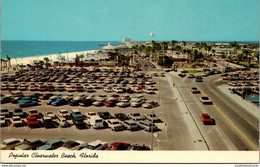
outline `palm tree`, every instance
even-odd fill
[[[9,73],[9,68],[11,68],[11,61],[10,63],[11,58],[7,55],[6,54],[6,58],[8,62],[8,69],[7,67]]]
[[[48,67],[49,58],[48,57],[44,57],[45,65],[47,69]]]
[[[161,46],[162,46],[164,54],[166,53],[164,52],[168,49],[168,45],[167,42],[162,42]]]
[[[192,50],[188,49],[187,48],[188,58],[190,62]]]
[[[250,61],[249,54],[250,56],[251,52],[250,50],[245,49],[244,48],[243,53],[245,57],[244,57],[247,61],[249,66]]]
[[[259,62],[259,51],[255,51],[253,56],[257,58],[258,64]]]

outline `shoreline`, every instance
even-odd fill
[[[95,54],[93,53],[99,50],[87,50],[85,51],[72,52],[64,53],[53,54],[43,55],[34,56],[19,58],[12,58],[11,60],[11,64],[12,66],[17,65],[22,65],[33,64],[34,62],[34,60],[42,61],[46,62],[44,60],[45,57],[48,57],[50,62],[57,61],[59,61],[58,56],[60,55],[64,56],[66,60],[73,61],[77,54],[79,55],[84,54],[82,55],[91,54]]]

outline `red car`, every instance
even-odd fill
[[[53,86],[48,86],[48,91],[56,91],[56,88]]]
[[[115,104],[119,101],[113,99],[108,101],[107,101],[103,104],[105,104],[105,106],[109,107],[113,107],[117,105]]]
[[[115,142],[111,144],[110,145],[107,149],[104,150],[128,150],[131,145],[129,143]]]
[[[31,128],[36,127],[40,127],[40,124],[36,117],[28,117],[27,120],[27,126]]]
[[[210,114],[205,114],[205,113],[201,115],[201,119],[204,125],[210,125],[214,124],[214,120],[208,115]]]
[[[146,89],[146,87],[144,86],[136,86],[140,89]]]

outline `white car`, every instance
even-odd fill
[[[58,121],[60,127],[70,127],[70,125],[67,121],[66,118],[59,118]]]
[[[128,114],[128,117],[134,121],[140,121],[144,120],[144,119],[143,115],[142,117],[140,113],[136,112],[134,113],[132,113]]]
[[[107,148],[108,147],[108,143],[107,142],[103,142],[99,140],[97,140],[92,142],[91,142],[86,145],[85,148],[82,149],[82,151],[85,150],[89,150],[87,151],[92,150],[103,150]]]
[[[150,88],[145,88],[147,89],[143,89],[144,92],[148,94],[155,94],[155,91],[154,90]]]
[[[108,93],[113,92],[113,89],[110,87],[105,87],[103,90],[103,91]]]
[[[142,99],[135,98],[131,100],[131,106],[134,107],[141,107],[143,103],[144,103]]]
[[[22,120],[21,119],[19,116],[15,116],[12,118],[13,126],[17,127],[20,126],[24,126],[25,124],[26,123]]]
[[[111,130],[115,131],[119,131],[124,130],[124,127],[119,120],[115,119],[110,119],[106,121],[108,125],[109,128],[111,128]]]
[[[68,110],[64,109],[58,111],[58,116],[61,118],[67,118],[65,119],[70,118],[70,114],[69,114]]]
[[[124,90],[118,87],[114,87],[116,88],[113,88],[113,91],[117,93],[123,93],[124,91]]]
[[[117,104],[118,107],[127,107],[131,105],[131,103],[127,100],[123,100],[118,103]]]
[[[204,104],[213,104],[213,103],[208,97],[204,96],[202,96],[201,98],[200,96],[200,101]]]
[[[75,86],[66,86],[65,89],[67,92],[75,92]]]
[[[105,99],[97,99],[96,101],[92,103],[93,105],[98,106],[103,106],[105,101]]]

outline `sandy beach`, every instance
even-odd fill
[[[73,52],[57,54],[42,55],[29,57],[19,58],[12,58],[11,61],[11,65],[18,65],[16,64],[22,65],[33,64],[34,62],[34,60],[43,61],[44,61],[44,58],[47,57],[49,58],[50,62],[57,61],[58,61],[58,56],[60,55],[64,56],[66,60],[72,61],[77,56],[75,55],[79,55],[83,54],[85,56],[87,54],[93,54],[93,53],[98,50],[90,50],[86,51]]]

